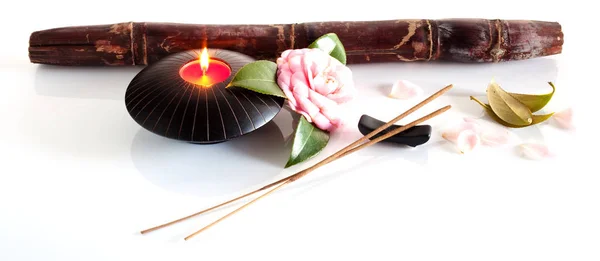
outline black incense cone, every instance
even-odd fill
[[[382,141],[383,142],[388,142],[406,145],[414,147],[424,144],[430,139],[432,131],[432,127],[429,125],[417,125],[395,135]],[[366,135],[376,129],[384,125],[387,122],[384,122],[367,115],[362,115],[359,121],[358,126],[359,131],[364,135]],[[401,126],[402,125],[392,125],[383,131],[373,136],[370,140],[375,139]]]

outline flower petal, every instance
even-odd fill
[[[573,118],[573,109],[569,108],[562,111],[555,113],[552,117],[560,126],[566,129],[574,129]]]
[[[393,84],[390,94],[388,96],[392,98],[399,99],[408,99],[421,95],[423,92],[422,88],[418,86],[411,82],[404,80],[400,80]]]
[[[312,116],[311,116],[316,127],[322,130],[329,131],[335,130],[334,129],[335,127],[329,119],[322,114],[318,113]]]
[[[524,143],[519,146],[522,154],[525,157],[534,160],[539,160],[548,157],[552,156],[551,155],[550,151],[546,145],[538,143]]]
[[[453,130],[451,131],[446,131],[442,133],[442,137],[447,140],[454,143],[457,141],[458,136],[460,132],[458,131]]]
[[[464,154],[473,151],[480,143],[480,138],[475,131],[468,129],[463,131],[458,134],[456,144],[460,152]]]
[[[482,144],[488,146],[496,146],[503,145],[509,143],[511,137],[511,133],[505,128],[500,128],[495,126],[487,125],[483,125],[479,123],[476,119],[470,118],[465,118],[463,119],[466,123],[473,124],[472,128],[477,132],[480,137]]]
[[[481,140],[483,145],[490,146],[498,146],[503,145],[508,143],[510,139],[510,134],[508,131],[504,130],[486,130],[481,133]]]
[[[443,138],[452,142],[457,142],[458,137],[460,133],[469,130],[473,131],[475,134],[479,135],[480,133],[480,127],[477,123],[473,122],[468,122],[466,121],[446,130],[441,134]]]

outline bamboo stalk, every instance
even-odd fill
[[[356,146],[367,141],[374,136],[381,132],[425,105],[429,103],[451,89],[454,85],[448,85],[433,94],[424,100],[398,116],[366,135],[365,135],[336,153],[337,154],[332,155],[324,160],[334,160],[345,156],[355,151],[356,151]],[[142,231],[140,232],[143,234],[157,230],[174,224],[202,214],[228,204],[247,197],[254,194],[284,182],[286,182],[300,174],[296,172],[296,174],[286,177],[271,183],[258,189],[222,203],[184,217],[179,219],[156,226]],[[378,138],[379,141],[392,136],[396,134],[389,135],[389,133]],[[398,133],[409,128],[405,128],[395,133]]]
[[[241,25],[218,25],[133,22],[101,25],[63,27],[33,32],[30,37],[29,56],[32,63],[81,66],[89,65],[104,66],[149,65],[173,53],[206,47],[236,51],[260,59],[273,60],[287,49],[305,48],[318,37],[327,33],[336,33],[344,44],[349,64],[384,62],[428,61],[441,60],[463,62],[496,62],[528,59],[562,53],[563,35],[561,25],[556,22],[525,20],[451,19],[432,20],[428,19],[400,19],[380,21],[341,21],[264,25],[259,24]]]

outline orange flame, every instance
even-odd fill
[[[203,74],[204,75],[205,75],[207,70],[208,70],[209,64],[209,58],[206,46],[201,53],[200,58],[200,64]]]

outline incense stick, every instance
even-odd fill
[[[412,113],[440,96],[452,88],[454,85],[449,85],[441,89],[413,107],[376,129],[335,153],[311,168],[316,169],[318,164],[328,160],[327,162],[319,166],[319,167],[328,163],[336,159],[358,150],[357,145],[366,141],[380,132],[388,128],[398,121],[404,118]],[[239,200],[247,197],[261,191],[265,190],[281,183],[286,182],[291,179],[297,180],[303,171],[300,172],[271,183],[258,189],[211,207],[184,217],[141,231],[141,234],[148,233],[174,224],[202,214]],[[397,132],[389,132],[392,133],[396,133],[390,135],[389,133],[378,138],[378,142],[394,135],[407,129],[407,125],[396,129]]]
[[[282,183],[260,196],[229,213],[186,237],[183,239],[187,240],[213,226],[243,209],[286,185],[291,183],[307,175],[318,168],[334,160],[341,158],[342,157],[335,157],[330,160],[326,159],[305,170],[299,172],[293,175]],[[388,138],[416,125],[434,117],[446,111],[452,107],[448,105],[435,111],[404,126],[398,128],[382,136],[347,151],[346,155],[374,144]]]

